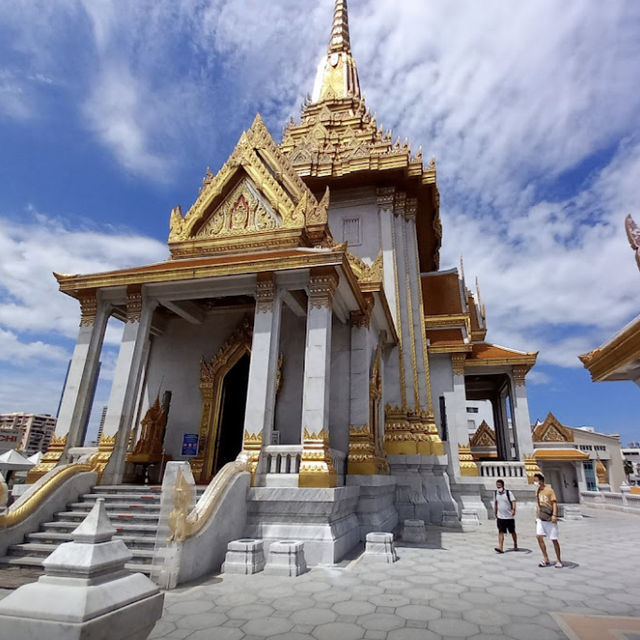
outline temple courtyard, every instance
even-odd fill
[[[338,566],[316,567],[298,577],[219,575],[166,593],[164,614],[149,637],[153,639],[226,640],[353,640],[432,640],[443,638],[550,640],[570,638],[601,640],[640,640],[640,584],[637,573],[640,544],[640,517],[630,514],[584,510],[583,520],[561,521],[560,529],[564,568],[538,568],[540,554],[534,534],[534,522],[523,515],[518,522],[520,551],[497,554],[494,549],[497,538],[493,521],[480,527],[477,532],[461,533],[429,526],[427,545],[397,545],[398,561],[390,565],[372,561],[358,553]],[[0,589],[0,598],[10,592]]]

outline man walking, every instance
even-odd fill
[[[558,538],[558,529],[557,520],[558,508],[557,499],[555,493],[551,487],[545,485],[544,477],[540,472],[534,475],[534,485],[537,486],[537,507],[536,534],[539,545],[542,552],[543,559],[539,564],[540,567],[546,567],[551,565],[547,552],[544,538],[547,537],[552,541],[554,548],[557,561],[554,568],[562,568],[561,553]]]
[[[496,490],[494,500],[494,511],[497,523],[499,544],[494,550],[498,553],[503,553],[504,536],[507,532],[512,535],[514,552],[518,550],[517,541],[517,537],[515,529],[515,523],[516,501],[511,491],[504,488],[504,482],[501,478],[496,481]]]

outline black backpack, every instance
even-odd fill
[[[505,486],[504,490],[506,495],[509,502],[510,508],[513,509],[512,500],[512,495],[510,490],[508,490]],[[494,493],[494,502],[497,502],[498,494],[497,489]]]

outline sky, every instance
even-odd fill
[[[552,411],[562,423],[621,435],[622,443],[640,439],[639,388],[631,382],[593,383],[576,356],[599,346],[637,314],[640,276],[624,232],[624,217],[630,212],[640,223],[640,1],[618,0],[597,3],[580,0],[483,0],[351,0],[349,4],[352,48],[368,106],[381,125],[437,161],[444,232],[441,269],[455,267],[462,256],[468,286],[478,277],[492,343],[540,353],[527,382],[532,423]],[[58,292],[52,273],[88,273],[165,260],[170,210],[179,203],[185,211],[195,199],[207,167],[218,170],[259,111],[277,141],[289,116],[297,117],[306,94],[311,92],[317,64],[326,51],[334,2],[327,0],[1,0],[0,11],[0,411],[56,412],[79,321],[79,303]],[[110,321],[90,431],[94,431],[115,367],[120,328]]]

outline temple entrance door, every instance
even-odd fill
[[[227,373],[224,378],[220,404],[217,435],[211,475],[215,475],[225,464],[234,460],[243,448],[244,421],[246,406],[250,358],[249,354],[244,354]]]

